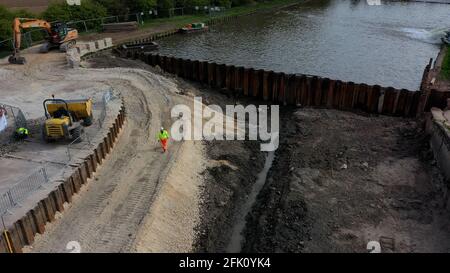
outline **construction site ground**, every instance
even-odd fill
[[[225,91],[213,90],[179,79],[138,61],[122,59],[106,53],[83,64],[85,68],[69,69],[64,62],[64,56],[58,53],[34,56],[29,52],[31,63],[22,67],[13,67],[3,64],[1,68],[7,92],[13,87],[19,91],[9,93],[20,107],[25,109],[37,99],[39,106],[48,93],[29,99],[31,93],[20,95],[26,86],[35,86],[36,90],[42,92],[50,86],[57,95],[100,87],[105,88],[113,87],[117,98],[123,97],[127,113],[127,121],[111,154],[81,191],[52,224],[47,224],[45,234],[36,236],[35,241],[25,252],[69,252],[66,245],[72,241],[80,242],[81,252],[225,252],[230,241],[237,216],[264,164],[265,155],[256,141],[170,141],[168,153],[162,153],[155,136],[161,126],[169,128],[175,119],[170,117],[172,106],[179,104],[193,106],[193,96],[202,96],[204,104],[232,105],[252,103],[244,98],[236,97]],[[375,116],[324,109],[286,109],[282,111],[280,144],[266,182],[246,220],[244,252],[367,252],[366,245],[368,241],[381,241],[383,251],[404,252],[445,252],[450,250],[450,236],[447,204],[443,197],[446,187],[428,146],[428,141],[419,121],[392,117]],[[27,83],[5,81],[21,70]],[[39,119],[36,105],[36,115],[29,109],[26,115]]]
[[[73,168],[84,158],[102,141],[119,110],[121,106],[121,100],[118,93],[112,87],[99,82],[88,83],[83,80],[84,76],[67,69],[63,53],[38,54],[38,47],[29,49],[26,55],[29,64],[22,66],[10,65],[6,59],[0,60],[0,78],[2,83],[0,89],[2,96],[0,104],[7,104],[20,108],[27,120],[27,127],[30,132],[29,138],[23,141],[6,141],[1,144],[0,163],[0,195],[12,187],[16,187],[25,180],[36,183],[43,181],[42,175],[35,175],[41,168],[45,168],[48,179],[56,183],[46,183],[36,191],[29,193],[29,197],[19,203],[20,205],[5,216],[6,224],[16,220],[23,212],[33,208],[37,201],[50,192],[63,178],[71,175]],[[55,98],[72,99],[92,98],[94,103],[93,111],[94,121],[92,125],[84,128],[83,142],[70,144],[71,140],[48,143],[42,138],[41,129],[45,116],[43,104],[44,100],[52,97],[53,94]],[[105,117],[103,121],[98,120],[104,105],[102,101],[104,94],[111,92],[105,111]]]
[[[65,252],[67,243],[71,241],[79,241],[82,252],[191,252],[199,249],[199,234],[210,237],[213,241],[209,244],[208,251],[216,249],[215,244],[225,245],[233,225],[233,211],[238,209],[235,205],[238,199],[244,199],[246,190],[235,193],[226,188],[231,185],[215,175],[208,175],[221,170],[228,170],[230,182],[237,181],[248,189],[251,185],[258,170],[258,161],[252,162],[251,150],[246,142],[222,142],[209,144],[201,141],[172,142],[169,146],[169,153],[163,154],[156,140],[157,130],[162,125],[169,128],[171,124],[169,113],[173,105],[182,103],[190,107],[193,106],[193,97],[200,94],[197,89],[175,78],[162,76],[158,71],[142,63],[104,55],[84,64],[91,71],[121,72],[121,79],[129,79],[127,88],[120,90],[124,96],[127,113],[127,123],[111,155],[92,180],[73,201],[54,223],[48,224],[46,234],[36,236],[35,244],[25,249],[26,252]],[[223,195],[216,195],[210,200],[206,188],[212,183],[218,185],[223,184]],[[214,214],[219,221],[212,221],[214,230],[203,224],[202,215]],[[246,157],[240,162],[248,167],[242,168],[235,167],[240,163],[228,157],[230,153]],[[229,211],[225,214],[221,214],[223,207]],[[117,89],[121,81],[114,81]],[[240,174],[246,174],[245,180]]]
[[[28,58],[28,65],[10,68],[16,70],[24,69],[28,85],[42,86],[42,90],[50,89],[57,96],[62,96],[74,90],[95,89],[95,87],[112,88],[118,97],[123,97],[127,114],[127,121],[111,154],[90,181],[66,208],[63,214],[58,213],[56,222],[47,224],[45,234],[36,236],[34,244],[23,250],[27,252],[67,252],[66,247],[69,241],[79,241],[83,252],[120,252],[137,250],[156,251],[190,251],[193,245],[195,224],[199,219],[197,214],[191,209],[196,207],[198,183],[202,181],[199,177],[200,169],[204,167],[201,160],[203,152],[202,145],[191,142],[185,145],[177,142],[171,143],[169,153],[163,153],[156,137],[161,125],[170,128],[171,123],[170,112],[171,107],[180,103],[189,105],[192,98],[182,95],[174,82],[161,76],[142,69],[123,67],[102,69],[90,68],[70,69],[65,64],[65,54],[55,53],[35,55],[31,52],[23,55]],[[24,102],[18,103],[17,94],[15,99],[8,97],[24,110],[28,100],[30,104],[36,99],[41,106],[42,99],[48,95],[36,93],[32,99],[26,94],[20,95],[28,99]],[[159,191],[171,193],[169,201],[156,198]],[[173,202],[178,202],[180,211],[172,211]],[[21,85],[23,81],[19,80],[8,83]],[[139,227],[143,225],[148,228],[140,232]],[[191,184],[191,189],[184,187],[184,183]],[[9,71],[9,65],[5,64],[3,70]],[[155,241],[155,233],[159,243],[148,244]],[[57,160],[57,156],[50,156],[53,160]],[[159,231],[149,233],[149,229]],[[168,238],[161,243],[161,238]],[[15,89],[24,92],[19,87]]]

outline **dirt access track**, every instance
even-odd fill
[[[49,252],[68,252],[66,246],[69,241],[78,241],[83,252],[119,252],[130,251],[137,236],[139,225],[147,222],[143,220],[147,216],[154,222],[154,218],[148,216],[150,208],[156,198],[156,194],[168,177],[175,177],[168,171],[182,172],[186,175],[196,172],[195,162],[202,163],[200,159],[191,157],[202,153],[201,147],[191,146],[185,147],[180,143],[171,143],[169,153],[162,154],[156,138],[160,126],[170,127],[171,122],[169,112],[173,105],[186,102],[189,98],[180,95],[176,85],[168,79],[141,69],[129,68],[95,69],[86,68],[78,69],[69,69],[65,62],[65,55],[55,52],[39,54],[32,51],[23,55],[29,60],[25,66],[8,65],[4,59],[0,67],[3,76],[1,80],[1,93],[7,98],[13,98],[15,103],[10,103],[24,108],[35,104],[41,109],[43,101],[51,91],[57,97],[78,90],[99,87],[112,87],[118,95],[123,96],[127,115],[127,120],[118,141],[112,153],[90,181],[66,208],[63,214],[59,214],[56,221],[47,225],[45,234],[36,236],[34,244],[24,251]],[[193,243],[193,235],[183,237],[183,241],[170,249],[173,251],[189,251]],[[185,162],[187,169],[171,168],[169,162],[177,162],[178,155]],[[188,215],[190,220],[182,226],[193,230],[194,221],[199,217]],[[165,246],[155,243],[155,250],[163,251]],[[172,191],[172,197],[182,200],[178,193]],[[174,220],[183,218],[175,213],[171,213]],[[183,156],[185,149],[189,151],[190,157]],[[144,233],[143,240],[151,240]],[[145,243],[146,251],[153,251]],[[152,222],[147,224],[148,229],[152,228]],[[195,203],[189,206],[183,205],[188,208],[195,207]],[[25,116],[33,116],[33,110]],[[175,178],[172,183],[180,183]],[[160,204],[160,210],[165,208]]]

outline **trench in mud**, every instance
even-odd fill
[[[268,172],[272,166],[274,160],[275,154],[274,152],[269,152],[266,156],[265,163],[263,168],[260,173],[258,173],[256,182],[255,182],[247,199],[243,205],[240,209],[236,217],[235,223],[233,227],[232,234],[230,241],[226,250],[226,252],[231,253],[236,253],[241,252],[241,250],[244,239],[243,231],[246,225],[246,217],[250,212],[254,203],[256,202],[256,199],[259,193],[265,184]]]

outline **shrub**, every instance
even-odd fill
[[[214,1],[214,4],[217,6],[228,8],[232,7],[231,6],[231,2],[232,4],[231,0],[218,0]]]
[[[448,46],[446,56],[445,56],[442,64],[441,73],[444,77],[445,78],[450,80],[450,46]]]
[[[194,7],[196,6],[201,7],[208,6],[210,5],[210,1],[208,0],[189,0],[185,1],[185,7]]]
[[[95,18],[106,17],[108,14],[107,9],[97,2],[89,0],[82,0],[82,4],[79,6],[70,6],[65,2],[57,2],[51,3],[48,7],[46,11],[42,14],[45,19],[49,21],[63,21],[65,22],[70,21],[83,20]]]
[[[50,4],[46,11],[42,14],[43,18],[50,22],[55,21],[60,21],[65,22],[99,18],[108,16],[107,9],[97,2],[89,0],[82,0],[82,4],[79,6],[70,6],[65,2],[55,2]],[[92,21],[86,22],[86,27],[90,30],[100,28],[101,24],[101,20],[94,20]],[[80,32],[86,30],[84,29],[85,25],[83,24],[78,24],[76,25],[71,25],[71,27],[77,28]]]

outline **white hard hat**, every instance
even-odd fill
[[[164,130],[164,127],[161,127],[161,130]]]

